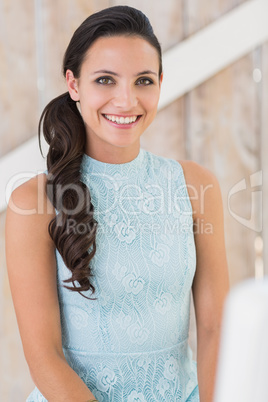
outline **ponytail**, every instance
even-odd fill
[[[69,91],[52,100],[46,107],[41,116],[38,129],[39,145],[42,128],[44,137],[49,145],[49,149],[47,157],[47,166],[48,174],[46,191],[49,199],[57,211],[56,215],[49,224],[48,231],[65,264],[71,271],[71,277],[63,282],[73,283],[73,287],[65,286],[68,290],[80,292],[90,290],[92,294],[96,291],[90,280],[92,274],[89,264],[96,251],[96,236],[97,222],[93,216],[94,209],[88,187],[80,179],[80,167],[84,151],[86,136],[84,123],[75,101],[70,98]],[[87,236],[79,234],[76,229],[81,224],[90,231]],[[69,225],[71,218],[75,225]],[[75,284],[76,280],[80,286]]]

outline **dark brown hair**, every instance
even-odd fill
[[[63,282],[73,283],[73,287],[64,286],[70,290],[80,292],[90,290],[92,294],[96,291],[90,280],[91,274],[90,261],[96,253],[96,241],[97,222],[94,218],[94,209],[88,187],[80,179],[80,167],[85,148],[86,134],[84,123],[75,101],[70,98],[69,91],[52,100],[46,107],[41,116],[39,124],[39,144],[41,150],[40,137],[42,128],[44,137],[49,145],[49,149],[47,157],[47,195],[57,212],[56,216],[49,224],[49,233],[64,262],[71,272],[71,277]],[[134,8],[126,6],[116,6],[107,8],[88,17],[78,28],[73,35],[64,56],[62,73],[64,77],[68,69],[72,71],[75,78],[79,78],[82,64],[90,47],[98,38],[118,36],[137,36],[146,40],[157,50],[159,57],[159,78],[162,72],[162,59],[161,48],[148,19],[142,12]],[[87,236],[79,234],[76,230],[68,230],[68,219],[74,219],[77,225],[83,225],[88,228],[89,232]]]

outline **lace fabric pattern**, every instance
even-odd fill
[[[182,168],[177,161],[155,155],[141,148],[138,156],[130,162],[123,164],[107,164],[84,155],[81,167],[81,180],[89,187],[94,210],[94,216],[98,223],[96,242],[97,250],[91,262],[96,300],[87,300],[77,293],[63,288],[63,280],[70,277],[70,272],[57,251],[58,292],[61,314],[62,338],[64,353],[68,362],[88,386],[98,401],[147,401],[164,401],[199,402],[196,362],[192,360],[192,352],[188,344],[191,287],[195,272],[196,262],[191,202],[189,198]],[[26,401],[46,401],[36,388]]]

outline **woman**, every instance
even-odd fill
[[[140,148],[140,137],[155,117],[163,77],[160,45],[147,18],[138,10],[123,5],[103,10],[87,18],[75,32],[66,51],[63,66],[68,92],[51,101],[42,114],[39,127],[50,147],[47,158],[47,172],[33,178],[13,191],[7,214],[6,228],[7,260],[10,284],[25,355],[36,387],[26,401],[156,401],[211,402],[212,398],[223,301],[228,290],[228,279],[223,230],[222,204],[218,183],[212,174],[193,162],[181,162],[157,156]],[[196,315],[198,342],[197,365],[188,344],[189,314],[191,289],[193,294]]]

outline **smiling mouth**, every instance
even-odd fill
[[[105,119],[113,123],[120,125],[130,125],[138,121],[141,117],[141,115],[129,116],[125,117],[121,116],[109,115],[105,114],[103,115]]]

